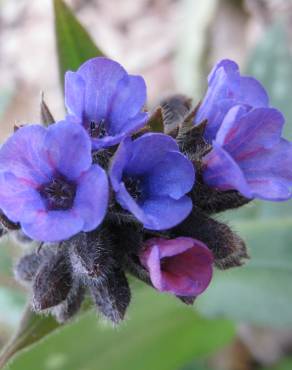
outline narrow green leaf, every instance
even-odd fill
[[[117,330],[103,324],[98,324],[97,317],[92,312],[84,315],[77,321],[57,331],[27,351],[21,353],[10,365],[9,370],[21,370],[25,369],[34,370],[82,370],[147,370],[151,369],[168,370],[176,370],[189,363],[195,358],[207,355],[230,342],[233,338],[235,333],[233,324],[227,321],[203,319],[190,309],[178,302],[172,297],[156,293],[151,288],[144,288],[136,291],[130,308],[129,317]]]
[[[103,54],[100,49],[98,49],[85,29],[76,18],[73,13],[65,3],[63,0],[54,0],[55,26],[56,38],[58,55],[60,76],[62,83],[64,82],[64,75],[67,70],[76,70],[82,63],[91,58],[98,56],[102,56]]]
[[[11,358],[18,352],[28,347],[37,342],[60,326],[53,318],[37,315],[30,310],[30,308],[26,308],[26,309],[21,322],[19,328],[10,343],[5,347],[0,356],[0,368],[2,368],[7,362]]]

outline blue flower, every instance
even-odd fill
[[[236,189],[247,198],[257,198],[276,201],[289,199],[292,195],[290,189],[292,185],[292,144],[280,136],[284,123],[284,118],[280,112],[272,108],[258,108],[249,110],[244,106],[238,105],[230,109],[226,115],[220,127],[212,144],[213,148],[203,159],[204,166],[203,177],[205,182],[211,186],[221,190]]]
[[[64,240],[81,231],[89,231],[94,229],[102,222],[107,208],[108,198],[108,182],[106,174],[102,168],[97,165],[92,165],[90,138],[82,126],[62,121],[46,128],[40,125],[31,125],[21,128],[6,141],[0,150],[0,207],[9,219],[14,222],[19,222],[24,232],[33,239],[49,242]]]
[[[148,133],[133,141],[127,137],[120,145],[112,161],[109,172],[110,179],[118,202],[124,209],[130,212],[148,229],[161,230],[170,228],[178,224],[186,218],[192,209],[192,201],[186,194],[191,190],[194,183],[195,175],[193,165],[184,155],[180,153],[176,142],[170,137],[163,134]]]
[[[94,149],[112,146],[121,142],[123,138],[143,127],[146,123],[148,117],[147,113],[142,111],[146,101],[146,87],[143,78],[139,76],[129,75],[121,65],[107,58],[99,57],[86,62],[75,72],[68,71],[65,76],[65,101],[68,112],[68,119],[83,125],[89,133],[92,139],[92,144]]]
[[[268,95],[262,85],[255,78],[240,75],[239,69],[237,64],[230,60],[222,60],[214,66],[208,78],[208,89],[195,117],[194,123],[198,124],[205,120],[208,120],[207,126],[204,135],[206,140],[210,142],[214,139],[219,128],[227,112],[235,105],[242,105],[248,110],[261,107],[268,107],[269,103]]]

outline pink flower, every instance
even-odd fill
[[[148,270],[152,284],[157,290],[174,294],[178,296],[196,296],[202,293],[208,286],[211,280],[213,271],[212,267],[213,261],[213,257],[211,252],[205,244],[195,239],[187,237],[179,237],[174,239],[153,238],[145,242],[144,247],[140,255],[141,264]]]

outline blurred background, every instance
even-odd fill
[[[11,366],[12,370],[237,370],[269,369],[274,370],[292,370],[292,202],[283,204],[257,203],[222,216],[247,242],[252,260],[244,267],[224,272],[218,272],[206,294],[199,298],[194,308],[186,308],[172,298],[154,292],[132,281],[134,296],[127,320],[120,328],[113,330],[90,313],[18,356]],[[124,65],[129,72],[144,75],[148,88],[149,106],[153,107],[162,98],[171,93],[181,92],[191,96],[195,102],[202,98],[206,85],[206,76],[215,62],[223,58],[233,59],[240,65],[241,70],[258,78],[269,92],[272,105],[282,111],[287,119],[285,138],[292,139],[292,0],[74,0],[67,0],[68,4],[104,53]],[[12,131],[15,124],[39,122],[39,106],[41,90],[55,118],[60,120],[64,114],[62,91],[59,80],[52,0],[0,0],[0,141],[4,140]],[[27,290],[13,280],[13,262],[23,251],[11,237],[0,240],[0,349],[18,326],[26,300]]]

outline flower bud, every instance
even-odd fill
[[[213,257],[211,251],[201,242],[195,239],[184,237],[180,237],[175,239],[154,238],[149,240],[145,243],[144,248],[140,255],[140,260],[142,264],[149,272],[151,281],[154,287],[160,291],[167,292],[183,297],[196,296],[202,293],[208,286],[212,277],[212,271]]]
[[[63,249],[61,251],[54,255],[42,265],[35,278],[33,285],[33,308],[37,311],[44,310],[58,305],[66,299],[72,285],[71,267]]]

